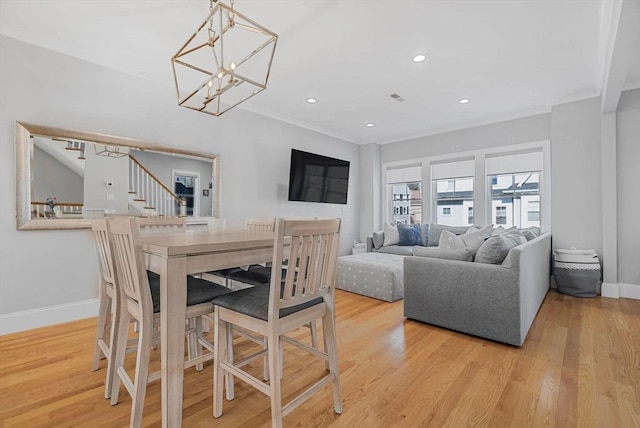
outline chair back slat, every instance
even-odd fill
[[[152,307],[152,303],[142,248],[141,245],[138,219],[134,218],[120,218],[109,220],[109,229],[116,259],[116,269],[120,286],[122,291],[127,298],[134,301],[138,304],[147,307]]]
[[[96,242],[98,258],[102,276],[104,281],[109,284],[114,285],[115,281],[115,278],[112,248],[109,241],[107,220],[103,219],[97,219],[92,221],[92,231]]]
[[[337,262],[337,246],[339,239],[340,219],[318,220],[293,220],[277,219],[276,224],[271,289],[269,317],[278,313],[281,308],[297,305],[334,292],[335,272],[335,266]],[[288,270],[284,284],[280,287],[280,280],[283,263],[283,256],[286,252],[285,245],[289,242]]]
[[[145,232],[165,232],[175,230],[177,231],[186,227],[186,217],[140,217],[138,220],[138,225],[141,230]]]
[[[246,231],[263,232],[271,232],[274,230],[275,218],[271,217],[266,218],[246,218]]]

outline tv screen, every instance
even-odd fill
[[[289,190],[289,201],[298,201],[343,204],[347,204],[347,194],[350,162],[294,149],[292,149],[291,156]]]

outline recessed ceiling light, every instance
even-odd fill
[[[465,104],[470,102],[470,100],[465,98],[461,99],[458,102],[461,104]]]
[[[413,59],[413,62],[418,63],[419,63],[425,60],[426,58],[426,56],[421,54],[420,55],[416,55]]]
[[[366,124],[365,126],[370,128],[374,126],[374,124],[372,123],[366,123]]]
[[[317,102],[317,99],[313,98],[309,98],[305,101],[308,101],[306,102],[312,104]]]

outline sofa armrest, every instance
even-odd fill
[[[520,346],[525,338],[521,336],[520,322],[519,273],[518,267],[512,267],[424,257],[404,257],[404,315],[409,318],[486,338]]]

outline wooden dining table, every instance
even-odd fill
[[[161,376],[162,418],[162,427],[180,427],[182,422],[184,362],[186,301],[186,289],[187,275],[220,269],[270,261],[272,257],[274,236],[273,232],[256,232],[242,231],[211,234],[205,229],[192,230],[187,229],[180,231],[142,234],[141,239],[148,270],[160,275]]]

